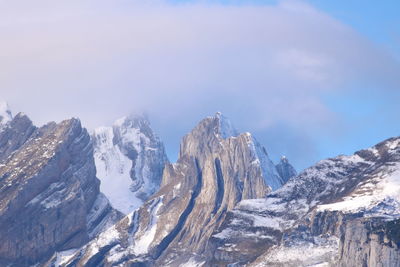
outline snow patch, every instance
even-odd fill
[[[102,232],[91,244],[90,242],[89,250],[91,255],[93,255],[97,254],[100,250],[102,248],[106,246],[117,242],[120,238],[120,234],[118,230],[116,229],[116,225],[115,225]]]
[[[56,252],[56,260],[54,264],[56,267],[60,266],[63,264],[67,263],[74,255],[78,250],[79,249],[71,249],[69,250],[62,251],[60,252]]]
[[[143,204],[143,200],[139,199],[130,189],[132,182],[130,175],[132,165],[132,161],[128,157],[123,154],[118,146],[113,144],[113,138],[114,136],[112,127],[102,127],[95,130],[95,135],[98,142],[94,156],[97,172],[97,177],[101,180],[100,189],[106,196],[109,200],[112,206],[123,213],[127,214],[138,208]]]
[[[309,242],[301,240],[298,240],[293,244],[289,246],[276,246],[271,249],[266,256],[261,256],[260,261],[254,265],[255,267],[274,266],[291,266],[308,267],[313,266],[315,267],[330,266],[329,263],[335,262],[335,256],[337,253],[339,243],[339,239],[334,236],[324,238],[314,238],[313,242]]]
[[[224,230],[219,233],[212,236],[219,239],[226,239],[232,236],[233,230],[229,228],[223,229]]]
[[[283,212],[287,209],[286,204],[281,202],[281,199],[273,198],[267,198],[265,199],[256,199],[242,200],[238,205],[238,209],[249,210],[259,212],[265,211],[267,208],[269,212],[270,211],[279,212]]]
[[[189,261],[183,264],[179,265],[179,267],[199,267],[204,266],[205,262],[206,261],[203,261],[199,262],[194,259],[196,258],[190,258]]]
[[[153,204],[149,207],[148,211],[150,215],[151,216],[149,226],[148,224],[147,229],[143,235],[136,240],[134,246],[133,250],[136,255],[142,255],[147,253],[150,246],[155,236],[157,228],[158,215],[157,214],[159,210],[163,204],[162,202],[162,198],[157,199],[159,200],[155,200]]]
[[[391,206],[400,206],[400,164],[396,164],[388,173],[384,174],[378,173],[374,178],[370,179],[366,183],[362,183],[356,188],[352,194],[344,198],[343,201],[319,206],[318,211],[329,210],[348,212],[376,210],[376,207],[383,203],[391,203]],[[392,211],[392,215],[399,215],[400,210],[398,209]]]

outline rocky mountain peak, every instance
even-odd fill
[[[7,158],[11,153],[21,147],[30,137],[36,129],[32,122],[26,115],[22,113],[18,113],[12,120],[7,123],[7,126],[3,127],[0,132],[0,161]]]
[[[116,120],[112,127],[101,127],[95,130],[93,136],[95,147],[95,159],[97,171],[97,175],[101,181],[101,190],[110,200],[113,206],[120,211],[127,214],[140,207],[143,202],[158,189],[161,182],[161,178],[165,163],[168,161],[163,144],[159,138],[154,132],[147,117],[142,115],[138,116],[131,115],[126,117]]]
[[[297,171],[295,169],[289,162],[289,161],[286,156],[282,156],[279,163],[276,165],[276,169],[280,177],[282,178],[283,182],[284,183],[285,183],[291,178],[297,175]]]
[[[115,121],[113,125],[113,128],[129,130],[127,129],[139,129],[148,136],[154,136],[154,133],[152,129],[151,130],[151,125],[149,120],[147,116],[143,114],[139,115],[134,115],[132,114],[128,116],[125,116]]]
[[[218,121],[216,132],[218,135],[224,139],[231,137],[235,137],[235,136],[239,135],[239,133],[228,118],[224,116],[221,112],[216,112],[214,119]]]
[[[235,129],[233,125],[228,118],[224,116],[221,112],[217,112],[214,116],[210,116],[205,118],[199,122],[195,128],[188,134],[184,137],[181,143],[180,152],[180,157],[184,155],[193,156],[197,157],[201,154],[207,154],[217,152],[221,149],[223,149],[221,145],[224,141],[226,139],[239,136],[239,132]],[[199,146],[201,149],[197,149]]]
[[[0,163],[0,235],[2,239],[0,246],[0,266],[30,266],[47,259],[56,251],[72,249],[81,246],[105,227],[107,227],[118,219],[119,215],[113,212],[107,201],[99,192],[99,181],[96,177],[95,167],[93,157],[93,147],[88,133],[81,125],[78,119],[65,120],[59,123],[51,122],[39,128],[34,127],[27,116],[19,113],[0,134],[0,149],[7,155]]]
[[[5,105],[3,114],[9,116],[0,136],[0,266],[106,266],[363,266],[400,266],[400,240],[398,235],[400,223],[400,138],[392,138],[349,156],[340,156],[322,161],[298,174],[285,156],[276,165],[271,161],[265,148],[249,133],[238,133],[226,117],[219,112],[202,120],[194,129],[183,138],[178,162],[172,164],[167,161],[163,145],[145,116],[128,116],[116,121],[112,126],[97,128],[91,137],[76,118],[36,128],[27,116],[20,113],[13,118]],[[124,216],[112,207],[122,211]]]
[[[234,137],[240,134],[235,128],[228,118],[220,112],[216,112],[215,116],[209,116],[200,121],[196,127],[192,130],[190,134],[209,135],[218,138],[226,139],[230,137]]]
[[[156,266],[178,266],[192,255],[202,255],[205,251],[209,239],[214,230],[222,224],[228,211],[233,209],[238,202],[245,199],[263,198],[269,192],[282,186],[282,181],[277,172],[265,149],[248,133],[238,134],[230,122],[220,112],[214,116],[205,118],[188,134],[182,140],[180,153],[177,163],[171,164],[166,164],[163,175],[160,189],[146,201],[142,207],[129,215],[114,229],[103,235],[108,236],[116,231],[120,237],[117,241],[108,238],[105,244],[102,237],[89,245],[88,252],[92,246],[95,251],[102,251],[103,247],[113,247],[112,252],[101,255],[87,253],[82,256],[80,264],[86,264],[87,260],[101,257],[105,262],[114,258],[123,257],[128,263],[151,261]],[[124,256],[124,250],[119,251],[118,246],[128,246],[129,256]],[[128,240],[123,238],[130,235],[134,236]]]

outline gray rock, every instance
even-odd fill
[[[343,228],[344,228],[340,234],[340,242],[338,260],[335,266],[362,266],[369,267],[400,266],[400,219],[388,221],[383,218],[359,218],[359,219],[348,221]]]
[[[21,113],[19,113],[10,121],[4,125],[0,131],[0,162],[6,158],[14,151],[20,148],[28,139],[37,128],[33,125],[31,120],[25,115]]]
[[[284,157],[276,167],[270,160],[266,151],[249,133],[239,134],[227,119],[218,113],[213,117],[204,118],[182,141],[178,161],[173,164],[167,162],[162,144],[152,131],[147,121],[133,118],[124,118],[106,131],[97,131],[94,136],[97,156],[105,170],[112,165],[116,155],[124,160],[123,169],[127,169],[128,189],[144,202],[142,206],[121,218],[121,214],[112,208],[106,196],[99,191],[99,181],[96,177],[92,141],[77,119],[68,120],[59,124],[51,123],[39,129],[34,128],[28,118],[20,115],[3,123],[0,132],[0,199],[0,266],[62,266],[66,267],[101,266],[179,266],[183,263],[204,266],[400,266],[400,187],[400,138],[389,139],[369,149],[359,151],[352,155],[323,160],[296,176],[294,169]]]
[[[283,183],[285,183],[291,178],[296,176],[297,174],[297,173],[294,167],[290,164],[288,159],[284,156],[282,156],[280,161],[276,166],[277,171],[283,181]]]
[[[120,264],[127,266],[131,264],[143,264],[161,266],[169,264],[175,266],[185,262],[192,258],[200,259],[206,255],[208,241],[215,229],[219,227],[224,220],[227,211],[232,210],[238,202],[245,199],[262,198],[271,190],[266,181],[280,179],[272,163],[267,166],[272,166],[270,172],[265,172],[261,165],[262,161],[269,160],[264,152],[264,159],[260,160],[253,137],[247,133],[238,135],[229,122],[218,113],[213,117],[209,117],[203,120],[187,135],[183,138],[177,163],[169,164],[165,167],[160,190],[149,199],[139,210],[132,213],[122,220],[114,227],[105,232],[82,249],[69,263],[78,262],[76,266],[89,266],[94,263],[109,266]],[[264,177],[265,173],[271,173],[274,177]]]
[[[270,193],[265,200],[249,200],[240,202],[236,208],[228,213],[227,218],[209,241],[214,255],[209,261],[210,265],[229,264],[233,263],[241,265],[252,262],[256,266],[306,266],[317,263],[335,264],[340,257],[339,266],[363,266],[360,259],[351,264],[352,259],[349,253],[338,252],[338,246],[326,245],[336,238],[340,242],[340,247],[348,246],[360,251],[373,251],[367,246],[363,245],[363,239],[366,235],[350,234],[345,234],[357,220],[361,219],[370,224],[376,218],[384,217],[387,222],[395,221],[400,215],[400,201],[394,188],[385,188],[386,183],[395,186],[398,179],[396,175],[400,170],[400,138],[393,138],[381,143],[370,149],[357,152],[352,156],[340,156],[336,158],[325,160],[306,170],[275,192]],[[375,253],[360,253],[369,257],[363,259],[369,264],[383,262],[379,253],[383,253],[390,258],[390,263],[397,264],[396,251],[383,246],[374,245]],[[275,254],[288,255],[295,252],[300,253],[308,246],[310,254],[315,251],[315,257],[304,257],[295,261],[274,257]],[[363,200],[370,195],[374,195],[373,202]],[[326,254],[318,254],[322,248],[326,249]],[[320,241],[321,246],[315,246],[316,240]],[[324,258],[326,262],[317,262]],[[364,231],[361,226],[357,231]],[[358,199],[353,204],[352,199]],[[353,242],[349,239],[351,235]]]
[[[108,214],[97,215],[93,209],[99,196],[99,180],[95,177],[96,173],[93,158],[93,149],[90,137],[86,130],[82,128],[79,121],[71,118],[58,124],[50,123],[36,130],[27,141],[2,162],[0,169],[0,257],[2,265],[21,266],[29,266],[51,257],[54,252],[79,247],[86,243],[93,233],[93,221],[97,219],[98,223],[113,216],[117,219],[117,214],[112,215],[111,209]],[[26,132],[19,132],[18,127],[22,124],[16,123],[13,132],[25,136]],[[28,126],[31,125],[25,116],[19,119],[26,122]],[[12,121],[18,120],[18,116]]]

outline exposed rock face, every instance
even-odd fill
[[[7,120],[0,128],[0,266],[60,266],[77,267],[106,266],[219,266],[400,266],[400,138],[389,139],[369,149],[359,151],[352,155],[323,160],[296,176],[293,168],[284,157],[278,165],[273,164],[264,148],[248,133],[239,134],[221,114],[204,119],[182,140],[178,162],[174,164],[167,163],[163,146],[151,130],[147,121],[136,118],[124,118],[111,127],[95,131],[96,154],[93,159],[93,147],[89,136],[76,119],[55,123],[36,129],[27,117],[21,114]],[[95,160],[105,183],[110,187],[122,177],[126,183],[119,184],[109,197],[114,197],[125,188],[130,195],[120,201],[130,201],[125,218],[112,208],[106,196],[101,193],[95,171]],[[143,206],[131,212],[133,205],[140,206],[143,201]]]
[[[101,191],[110,199],[112,206],[125,214],[127,214],[138,208],[153,194],[159,189],[163,171],[165,165],[168,161],[163,144],[151,129],[149,121],[144,117],[135,117],[131,116],[117,120],[113,127],[102,127],[95,130],[93,138],[95,145],[95,159],[97,171],[97,175],[101,181]]]
[[[265,200],[244,200],[232,211],[228,213],[227,219],[213,236],[210,245],[215,252],[210,264],[227,264],[231,263],[244,264],[255,261],[253,265],[258,266],[306,266],[322,263],[341,266],[398,266],[399,255],[397,242],[387,241],[380,233],[378,240],[370,227],[383,219],[384,223],[380,223],[383,232],[389,231],[387,225],[391,223],[394,233],[399,229],[395,222],[400,215],[400,138],[393,138],[381,143],[370,149],[361,151],[352,156],[343,156],[323,161],[301,173],[277,191],[269,194]],[[381,259],[382,255],[387,255],[388,259]],[[301,251],[308,250],[307,256]],[[377,240],[377,242],[367,242],[367,240]]]
[[[341,234],[339,252],[337,261],[334,265],[339,266],[361,266],[365,267],[392,266],[400,266],[400,219],[388,221],[386,218],[360,218],[347,222]]]
[[[297,173],[294,167],[289,163],[288,159],[284,156],[283,156],[280,161],[276,166],[277,171],[279,175],[282,178],[283,182],[284,183],[285,183],[291,178],[296,176],[297,174]]]
[[[274,165],[269,159],[265,151],[249,133],[238,134],[221,114],[217,113],[215,117],[209,117],[200,122],[191,132],[182,139],[179,158],[176,164],[168,164],[165,168],[160,190],[147,201],[142,208],[123,219],[114,227],[103,233],[70,260],[70,264],[77,262],[77,266],[87,266],[94,263],[109,266],[117,264],[147,264],[159,266],[169,265],[176,266],[193,258],[201,259],[205,256],[208,240],[213,232],[224,220],[227,211],[233,209],[238,202],[245,199],[261,198],[271,191],[269,182],[282,185],[282,179],[278,174]]]
[[[54,252],[79,247],[89,240],[96,232],[102,230],[93,224],[106,226],[106,221],[112,221],[111,217],[117,220],[118,215],[109,208],[105,213],[107,202],[100,205],[99,181],[96,177],[92,145],[89,134],[81,126],[79,121],[75,119],[64,121],[58,124],[50,123],[29,134],[33,127],[27,116],[17,116],[2,133],[1,137],[13,141],[5,143],[18,144],[10,147],[6,151],[21,146],[0,163],[0,264],[4,266],[29,266],[49,258]],[[29,136],[29,140],[23,142]]]

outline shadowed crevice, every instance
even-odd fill
[[[165,251],[171,243],[181,231],[188,218],[194,207],[196,199],[201,192],[202,184],[202,173],[197,159],[195,159],[196,168],[197,172],[197,183],[194,188],[192,195],[186,208],[182,213],[178,220],[177,224],[174,228],[159,244],[159,245],[154,248],[152,254],[152,258],[155,259],[159,258],[163,251]]]

